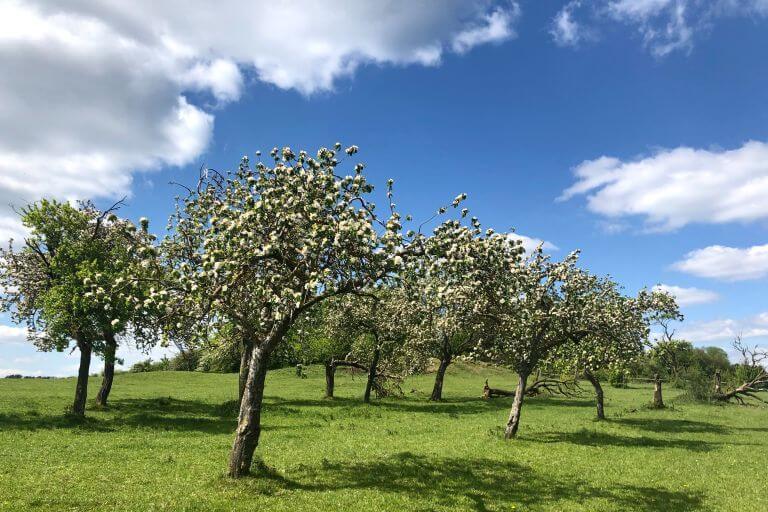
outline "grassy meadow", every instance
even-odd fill
[[[486,377],[492,386],[513,389],[513,376],[501,370],[457,364],[448,370],[442,403],[427,403],[433,375],[416,376],[404,384],[405,397],[379,400],[368,406],[360,401],[365,378],[338,371],[336,400],[323,399],[323,368],[311,367],[305,380],[297,377],[292,369],[273,371],[268,376],[261,442],[257,452],[262,461],[256,476],[234,482],[223,476],[236,422],[236,375],[171,372],[116,375],[109,410],[88,409],[86,421],[72,420],[62,414],[73,398],[74,380],[0,380],[0,510],[275,511],[319,510],[636,511],[768,511],[768,485],[764,473],[768,456],[768,407],[694,404],[675,398],[675,390],[665,389],[669,407],[661,412],[644,407],[651,397],[650,386],[606,390],[608,422],[597,422],[588,387],[583,398],[541,397],[526,400],[519,438],[505,443],[502,428],[512,399],[481,400],[480,395]],[[99,378],[90,379],[91,398],[97,393]]]

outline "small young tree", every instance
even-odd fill
[[[674,339],[675,330],[671,328],[672,323],[684,320],[674,297],[669,293],[657,290],[653,291],[642,290],[638,296],[643,305],[647,322],[651,325],[662,327],[662,332],[653,343],[649,341],[650,347],[648,354],[654,370],[653,380],[654,384],[652,407],[657,408],[664,408],[662,386],[663,376],[675,375],[678,368],[677,361],[679,352],[685,349],[681,341]]]
[[[391,282],[390,285],[358,294],[339,297],[327,303],[325,323],[327,337],[336,340],[338,344],[349,346],[352,360],[338,361],[336,365],[364,368],[367,373],[366,384],[363,396],[364,403],[370,403],[371,393],[375,389],[380,396],[385,390],[383,381],[388,376],[402,376],[411,365],[403,364],[404,348],[407,332],[405,318],[408,304],[404,299],[402,288],[395,288]]]
[[[352,367],[366,372],[369,367],[356,360],[351,360],[354,340],[350,336],[337,335],[335,326],[330,325],[339,318],[334,309],[334,301],[330,300],[318,304],[303,314],[297,321],[291,334],[291,338],[295,339],[295,349],[304,362],[323,362],[325,371],[325,398],[334,398],[336,371],[338,367]]]
[[[64,351],[73,341],[81,355],[72,413],[82,416],[85,411],[88,377],[92,353],[102,354],[105,359],[104,381],[97,400],[99,404],[106,405],[114,374],[115,353],[118,340],[132,322],[135,309],[123,298],[111,294],[112,287],[124,280],[126,271],[139,255],[136,249],[144,244],[143,239],[148,236],[145,224],[140,232],[130,222],[116,218],[113,212],[119,207],[119,203],[102,213],[90,203],[82,203],[77,207],[54,201],[44,200],[22,209],[22,222],[31,231],[22,248],[14,250],[13,245],[0,251],[0,285],[3,289],[2,308],[11,312],[13,321],[26,323],[31,337],[38,349]],[[141,297],[134,289],[130,297]]]

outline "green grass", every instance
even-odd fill
[[[233,482],[223,476],[235,422],[236,376],[192,373],[121,374],[116,377],[111,408],[102,411],[90,409],[86,421],[78,422],[62,415],[73,394],[74,380],[0,380],[0,510],[240,510],[244,511],[299,510],[456,510],[619,511],[768,510],[768,486],[765,481],[765,465],[768,458],[768,408],[690,404],[674,400],[674,391],[666,390],[671,407],[660,412],[644,407],[652,395],[649,387],[620,390],[606,388],[608,421],[595,423],[592,399],[534,398],[526,401],[519,439],[505,443],[501,432],[511,400],[479,398],[484,380],[490,376],[491,386],[513,388],[512,376],[498,370],[456,365],[448,371],[443,404],[426,402],[433,376],[420,376],[405,382],[406,397],[362,404],[363,379],[338,373],[336,400],[324,400],[322,368],[310,367],[308,379],[298,379],[290,369],[269,373],[262,437],[258,452],[263,462],[257,476]],[[99,379],[90,382],[93,397]]]

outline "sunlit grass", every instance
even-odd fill
[[[666,389],[669,409],[657,412],[644,407],[652,395],[649,387],[619,390],[606,387],[608,422],[596,423],[590,395],[574,399],[539,397],[526,401],[519,439],[506,443],[501,437],[510,399],[480,400],[484,379],[499,387],[514,388],[510,374],[495,369],[453,366],[446,379],[444,403],[426,402],[433,379],[429,374],[405,382],[405,397],[362,404],[363,378],[338,372],[336,400],[323,400],[323,368],[310,367],[307,379],[299,379],[291,368],[269,373],[258,473],[253,477],[234,482],[223,477],[235,422],[236,376],[192,373],[118,374],[109,410],[89,410],[85,422],[63,416],[73,391],[73,380],[0,380],[0,510],[395,510],[614,510],[618,511],[717,510],[750,511],[768,510],[768,489],[764,478],[768,449],[768,408],[700,405],[674,401],[675,392]],[[90,389],[94,396],[98,380],[93,378]]]

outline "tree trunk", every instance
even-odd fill
[[[254,452],[258,444],[260,433],[260,416],[269,357],[273,349],[283,338],[291,324],[292,316],[287,316],[281,321],[275,324],[261,345],[257,346],[252,346],[245,387],[241,403],[237,430],[230,457],[228,473],[231,478],[238,478],[249,474]]]
[[[597,411],[597,416],[598,420],[605,420],[604,407],[604,393],[601,384],[595,375],[589,371],[585,371],[584,374],[587,379],[593,386],[595,390],[596,403]]]
[[[90,365],[91,359],[92,347],[90,343],[82,341],[78,341],[77,345],[80,351],[80,361],[74,401],[72,408],[72,413],[81,417],[85,415],[85,409],[87,397],[87,391]]]
[[[376,348],[374,351],[370,366],[369,368],[367,381],[364,396],[364,403],[370,403],[370,399],[371,393],[376,376],[377,372],[377,368],[381,353],[380,348]]]
[[[445,374],[448,367],[451,362],[451,357],[448,355],[444,355],[437,370],[435,381],[432,393],[430,399],[432,401],[440,401],[442,398],[442,391],[444,379]]]
[[[325,371],[326,387],[325,398],[334,398],[335,378],[335,372],[336,368],[332,358],[327,360],[325,364]]]
[[[654,374],[654,389],[652,406],[655,408],[664,408],[664,405],[662,395],[662,381],[659,374]]]
[[[249,339],[244,335],[242,342],[241,358],[239,370],[238,395],[238,400],[242,403],[245,388],[248,377],[248,371],[253,349],[253,341]]]
[[[528,373],[518,373],[519,380],[516,389],[512,407],[506,427],[505,432],[505,439],[510,439],[515,437],[518,431],[522,407],[526,389],[526,384],[528,376]]]
[[[718,369],[715,373],[715,394],[720,395],[722,394],[721,373]]]
[[[101,387],[96,398],[96,404],[101,407],[107,407],[108,399],[112,386],[114,377],[115,365],[115,357],[117,345],[114,335],[111,333],[105,333],[105,340],[104,369],[104,373]]]

